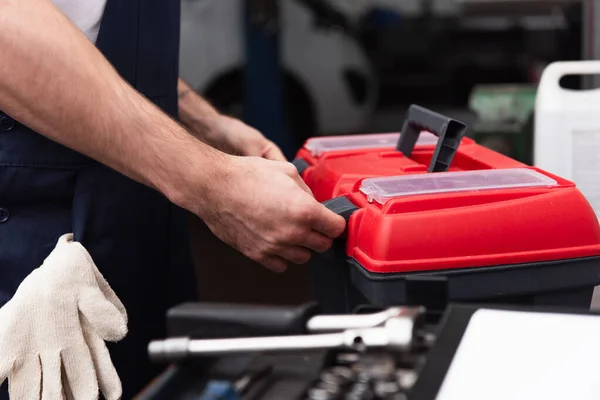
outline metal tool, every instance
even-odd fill
[[[194,339],[241,338],[272,336],[300,335],[308,333],[319,333],[367,328],[381,326],[390,318],[406,318],[419,325],[425,316],[424,308],[419,307],[393,307],[382,311],[369,314],[364,313],[349,315],[318,315],[319,307],[317,303],[309,303],[298,306],[271,306],[230,304],[222,303],[186,303],[169,310],[168,317],[168,337],[189,337]]]
[[[306,392],[303,400],[406,400],[408,391],[412,388],[418,376],[417,370],[409,369],[403,354],[398,357],[385,351],[384,352],[339,354],[337,358],[338,363],[325,369],[314,383]],[[399,362],[403,364],[403,368],[399,368]]]
[[[377,327],[384,325],[389,319],[396,318],[401,318],[411,320],[415,325],[423,317],[425,310],[419,307],[392,307],[380,312],[369,314],[333,315],[325,315],[312,317],[307,323],[307,330],[310,332],[315,332],[336,331],[354,329],[361,329]]]
[[[156,362],[178,362],[193,357],[211,356],[253,352],[266,352],[299,351],[315,349],[349,349],[357,351],[364,351],[371,348],[379,348],[386,347],[399,350],[407,350],[411,348],[415,337],[415,324],[414,319],[401,317],[388,318],[382,326],[362,329],[352,329],[337,333],[332,333],[292,336],[279,336],[256,338],[193,340],[186,338],[172,338],[164,340],[152,341],[148,347],[149,357]]]

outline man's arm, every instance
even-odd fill
[[[48,138],[97,160],[128,176],[160,191],[176,204],[198,215],[218,237],[251,258],[274,270],[283,271],[289,263],[305,263],[310,257],[309,249],[322,252],[331,246],[331,239],[342,233],[346,222],[315,201],[291,164],[264,160],[254,157],[235,157],[220,152],[194,138],[175,122],[126,83],[95,47],[49,0],[0,0],[0,109]]]
[[[207,101],[195,92],[183,79],[179,78],[177,87],[178,97],[179,119],[182,124],[189,132],[202,141],[222,150],[222,139],[221,141],[214,129],[217,120],[221,118],[221,114]]]
[[[210,103],[197,94],[195,90],[186,82],[182,78],[178,78],[178,88],[177,88],[179,103],[179,116],[182,123],[186,126],[197,126],[199,131],[202,128],[208,131],[209,125],[204,121],[209,121],[214,118],[218,117],[220,114]]]
[[[182,175],[191,156],[197,163],[205,163],[208,170],[217,174],[222,154],[195,140],[175,122],[123,81],[117,73],[91,42],[48,0],[3,0],[0,4],[0,46],[0,109],[51,139],[106,164],[130,177],[159,190],[171,197],[176,197],[179,183],[172,178]]]
[[[247,156],[256,156],[274,160],[286,161],[280,149],[272,142],[263,136],[260,132],[238,120],[222,114],[198,94],[180,77],[178,84],[179,108],[179,117],[181,122],[189,132],[202,141],[226,153]]]

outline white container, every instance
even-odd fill
[[[557,62],[549,65],[544,71],[541,78],[536,99],[534,143],[534,165],[539,168],[574,182],[590,203],[600,217],[600,89],[586,90],[573,90],[565,89],[560,86],[560,79],[567,75],[591,75],[600,74],[600,61],[576,61],[574,62]]]

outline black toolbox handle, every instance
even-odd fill
[[[402,152],[406,157],[410,157],[413,151],[420,133],[424,130],[432,133],[439,137],[438,142],[429,167],[428,172],[441,172],[448,171],[450,165],[467,130],[467,125],[464,123],[420,106],[414,104],[410,106],[402,127],[400,138],[397,145],[396,150]]]
[[[348,222],[352,214],[359,209],[356,205],[349,200],[345,195],[340,197],[335,198],[326,201],[322,203],[325,207],[337,214],[342,216]]]
[[[308,303],[298,306],[278,306],[214,303],[184,303],[169,310],[167,314],[168,337],[189,337],[195,339],[230,338],[268,336],[295,335],[307,333],[306,325],[309,319],[318,314],[319,310],[316,303]]]
[[[310,165],[304,160],[300,158],[295,158],[292,162],[292,163],[296,168],[300,176],[301,175],[302,177],[303,174]]]

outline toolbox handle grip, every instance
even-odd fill
[[[341,196],[323,202],[322,204],[328,209],[341,216],[348,222],[352,214],[359,209],[356,205],[349,200],[346,196]]]
[[[437,136],[439,139],[429,167],[428,172],[443,172],[448,170],[462,139],[466,132],[468,126],[464,123],[420,106],[414,104],[409,107],[407,115],[403,123],[400,138],[397,145],[396,150],[402,152],[404,156],[410,157],[413,151],[421,131],[425,130]]]
[[[301,158],[295,158],[292,162],[292,163],[296,168],[300,176],[304,175],[303,174],[310,165],[304,160]]]

